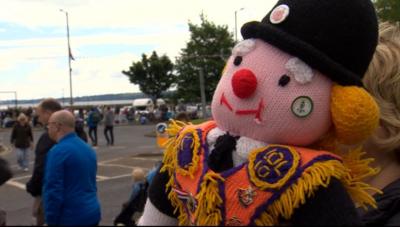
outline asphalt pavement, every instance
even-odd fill
[[[99,225],[112,225],[114,217],[118,214],[121,209],[122,203],[126,201],[129,197],[132,185],[131,173],[133,168],[138,167],[144,168],[146,171],[152,168],[155,163],[162,159],[162,150],[157,146],[155,138],[147,135],[154,134],[155,125],[151,124],[147,125],[119,125],[114,127],[115,146],[107,146],[103,131],[103,127],[99,125],[98,132],[98,145],[95,149],[97,154],[98,164],[97,180],[98,194],[101,205],[102,219]],[[10,163],[14,174],[13,178],[0,187],[0,207],[4,209],[7,213],[7,225],[32,225],[32,219],[31,210],[33,199],[25,190],[25,184],[30,178],[32,172],[34,156],[33,150],[30,157],[30,167],[28,173],[17,169],[16,153],[10,147],[9,143],[11,130],[8,129],[0,131],[0,143],[5,145],[8,149],[0,154],[4,158]],[[42,132],[42,129],[34,129],[34,138],[36,142]]]

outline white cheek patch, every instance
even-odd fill
[[[255,49],[256,45],[256,43],[254,39],[247,39],[240,42],[233,48],[232,53],[233,55],[238,56],[243,56]]]
[[[296,81],[301,84],[305,84],[311,82],[314,75],[313,72],[312,68],[298,58],[290,58],[285,65],[285,67],[288,71],[291,76],[293,76]]]

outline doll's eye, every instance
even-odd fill
[[[235,66],[239,66],[240,65],[242,61],[242,57],[240,56],[236,56],[234,60],[234,64]]]
[[[284,76],[283,74],[279,80],[279,86],[282,86],[283,87],[287,85],[290,81],[290,77],[285,74]]]

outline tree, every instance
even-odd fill
[[[199,26],[189,22],[189,30],[191,34],[190,40],[182,50],[180,55],[176,61],[176,68],[178,76],[177,83],[177,95],[186,101],[199,102],[200,97],[199,69],[203,70],[204,76],[206,100],[210,101],[213,93],[220,78],[223,68],[225,64],[226,58],[234,44],[233,35],[228,32],[227,26],[218,26],[211,22],[207,21],[204,15],[200,15],[201,23]]]
[[[398,0],[375,0],[374,3],[377,10],[378,16],[380,20],[384,21],[399,22],[400,20],[400,1]]]
[[[140,89],[144,94],[148,95],[155,101],[156,99],[161,97],[161,93],[168,90],[176,81],[176,76],[174,73],[174,65],[166,55],[159,57],[155,51],[153,51],[149,59],[146,54],[142,54],[142,60],[137,62],[133,62],[128,71],[122,71],[122,73],[129,77],[130,82],[134,84],[138,84]]]

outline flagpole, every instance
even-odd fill
[[[71,110],[73,107],[73,100],[72,83],[72,74],[71,61],[72,55],[70,47],[69,29],[68,12],[61,9],[60,10],[61,12],[65,12],[66,16],[67,33],[68,47],[68,55],[69,71],[69,75],[70,93],[70,104]]]

